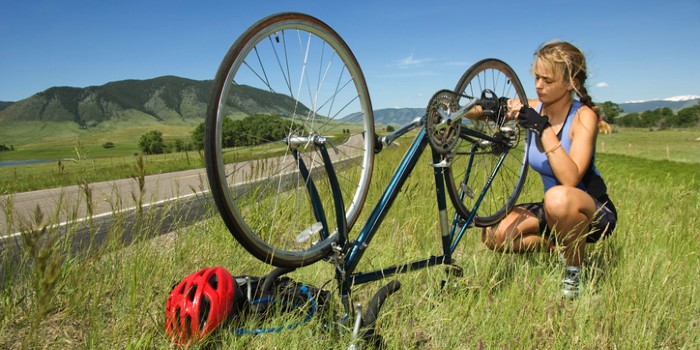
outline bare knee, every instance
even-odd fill
[[[501,247],[503,242],[502,233],[498,235],[498,230],[496,226],[492,226],[490,227],[484,227],[482,230],[482,234],[481,239],[485,246],[494,251],[499,251],[499,247]]]
[[[573,199],[570,193],[570,189],[565,186],[554,186],[545,193],[544,198],[544,209],[548,219],[552,219],[556,222],[560,218],[564,218],[573,214],[577,211],[573,203]]]

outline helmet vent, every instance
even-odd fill
[[[186,315],[185,318],[185,328],[184,330],[186,334],[191,334],[189,333],[191,329],[192,320],[190,315]]]
[[[208,282],[211,287],[215,290],[218,289],[218,277],[216,274],[212,274],[209,279]]]
[[[187,299],[191,302],[195,301],[194,300],[197,288],[197,285],[195,284],[193,285],[192,285],[187,294]]]
[[[181,324],[181,318],[180,316],[181,312],[180,307],[177,307],[174,312],[175,320],[175,327],[177,327],[179,328]]]
[[[205,327],[206,326],[209,315],[211,308],[211,303],[208,297],[203,297],[200,303],[200,307],[198,315],[199,319],[199,327],[201,332]]]

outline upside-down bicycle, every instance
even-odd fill
[[[387,135],[379,138],[375,133],[372,107],[364,76],[351,50],[334,30],[316,18],[301,13],[282,13],[261,19],[239,37],[225,56],[215,78],[205,124],[205,157],[211,191],[223,220],[236,240],[256,258],[277,267],[296,268],[323,261],[333,264],[346,319],[363,319],[350,300],[353,286],[423,267],[453,263],[452,256],[467,228],[489,226],[501,220],[514,204],[525,181],[528,164],[526,134],[515,121],[505,118],[506,99],[518,99],[526,105],[524,89],[514,71],[505,63],[496,59],[486,59],[476,63],[463,74],[453,90],[440,90],[432,97],[423,116]],[[442,254],[369,272],[357,272],[356,268],[404,183],[428,145],[432,154]],[[356,225],[369,188],[375,154],[404,134],[417,130],[417,134],[382,195],[363,226]],[[400,287],[396,281],[381,289],[364,319],[366,325],[373,322],[384,298]],[[456,212],[450,219],[447,209],[447,196]]]

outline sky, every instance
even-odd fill
[[[374,108],[424,108],[433,93],[443,88],[452,89],[462,74],[475,62],[490,57],[501,59],[513,67],[530,97],[534,96],[534,83],[530,71],[534,52],[538,46],[553,39],[569,41],[583,50],[588,60],[588,91],[595,101],[623,102],[667,98],[682,95],[700,95],[700,0],[605,0],[570,1],[552,0],[533,1],[515,0],[482,1],[408,0],[397,1],[271,0],[186,1],[176,0],[95,0],[35,1],[0,0],[0,101],[18,101],[54,86],[87,87],[125,79],[147,79],[167,75],[199,80],[213,79],[220,62],[237,37],[259,19],[275,13],[289,11],[303,12],[319,18],[337,31],[353,51],[364,73]]]

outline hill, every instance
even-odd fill
[[[1,111],[6,108],[13,104],[15,102],[1,101],[0,102],[0,111]]]
[[[617,104],[622,109],[624,113],[640,113],[646,111],[655,110],[661,108],[669,108],[673,110],[678,110],[690,107],[700,103],[700,96],[682,96],[673,98],[655,100],[641,101],[634,101]]]
[[[147,80],[127,80],[107,83],[101,86],[93,86],[84,88],[68,87],[53,87],[15,103],[7,103],[0,111],[0,122],[34,121],[53,122],[72,121],[84,128],[92,127],[109,120],[121,119],[135,111],[154,117],[158,122],[169,123],[195,118],[204,119],[210,93],[212,80],[200,81],[172,76],[165,76]],[[295,106],[294,101],[288,97],[245,86],[237,86],[241,91],[240,96],[246,96],[237,101],[237,107],[249,113],[272,113],[284,116],[290,115]],[[297,111],[304,114],[307,110],[304,106],[300,111],[297,105]]]

